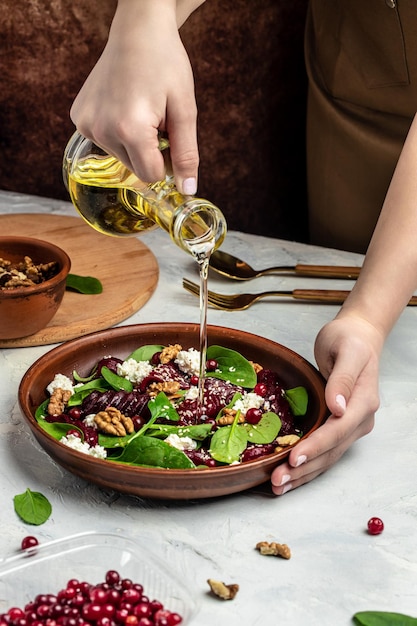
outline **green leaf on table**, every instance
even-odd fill
[[[194,463],[180,450],[161,440],[152,437],[142,436],[131,441],[124,449],[121,455],[117,457],[112,457],[112,461],[135,465],[175,469],[180,469],[195,468]]]
[[[258,423],[254,425],[248,423],[244,424],[244,428],[246,429],[248,442],[252,444],[267,444],[273,442],[279,433],[282,423],[278,415],[272,412],[266,412]]]
[[[215,360],[218,365],[215,371],[211,371],[206,374],[212,377],[218,378],[246,388],[253,388],[257,382],[257,376],[253,367],[249,361],[239,353],[233,350],[219,346],[214,345],[207,348],[207,360]]]
[[[356,613],[353,617],[355,623],[361,626],[412,626],[417,624],[417,618],[398,613],[383,612],[375,611],[365,611]]]
[[[165,346],[157,345],[146,345],[139,348],[129,355],[126,360],[133,359],[138,362],[145,361],[150,361],[154,354],[163,350]]]
[[[93,295],[102,293],[103,289],[102,283],[96,278],[88,276],[82,276],[71,273],[67,275],[66,284],[66,288],[69,290],[88,295]]]
[[[50,517],[52,510],[51,504],[45,496],[39,492],[34,492],[27,488],[25,492],[14,497],[14,508],[16,513],[24,522],[35,525],[43,524]]]
[[[303,416],[307,413],[308,399],[308,394],[305,388],[300,386],[285,391],[285,396],[290,406],[292,412],[294,416]]]

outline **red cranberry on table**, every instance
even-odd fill
[[[35,547],[39,544],[39,542],[37,538],[33,536],[27,536],[22,539],[21,545],[21,549],[24,550]]]
[[[369,534],[374,535],[381,534],[384,529],[384,524],[382,520],[378,517],[373,517],[368,520],[367,526]]]

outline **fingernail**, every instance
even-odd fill
[[[197,190],[197,186],[196,179],[194,178],[188,178],[184,180],[182,185],[183,189],[183,193],[186,195],[193,195],[195,194]]]
[[[296,461],[295,466],[296,467],[298,467],[306,462],[307,458],[306,455],[300,455]]]
[[[336,402],[343,411],[343,413],[346,409],[346,401],[345,397],[341,394],[337,394],[335,399],[336,401]]]
[[[292,484],[290,483],[286,485],[285,486],[282,491],[281,495],[283,495],[292,489]]]
[[[281,481],[279,485],[280,486],[282,486],[289,482],[291,480],[291,476],[288,474],[284,474],[282,477]]]

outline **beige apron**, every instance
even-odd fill
[[[306,31],[306,62],[309,81],[307,128],[307,159],[309,206],[310,240],[315,244],[362,252],[366,250],[384,200],[385,195],[408,130],[417,108],[417,0],[310,0]]]

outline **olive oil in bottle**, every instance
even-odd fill
[[[158,226],[167,231],[178,246],[195,256],[209,253],[220,246],[226,235],[226,224],[224,216],[218,208],[207,200],[183,195],[176,189],[172,175],[167,175],[165,180],[150,184],[143,182],[114,157],[107,154],[92,142],[75,132],[67,147],[64,157],[63,172],[72,202],[77,210],[86,221],[97,230],[108,235],[120,237],[131,236]],[[168,157],[169,151],[168,143],[161,139],[160,148]]]

